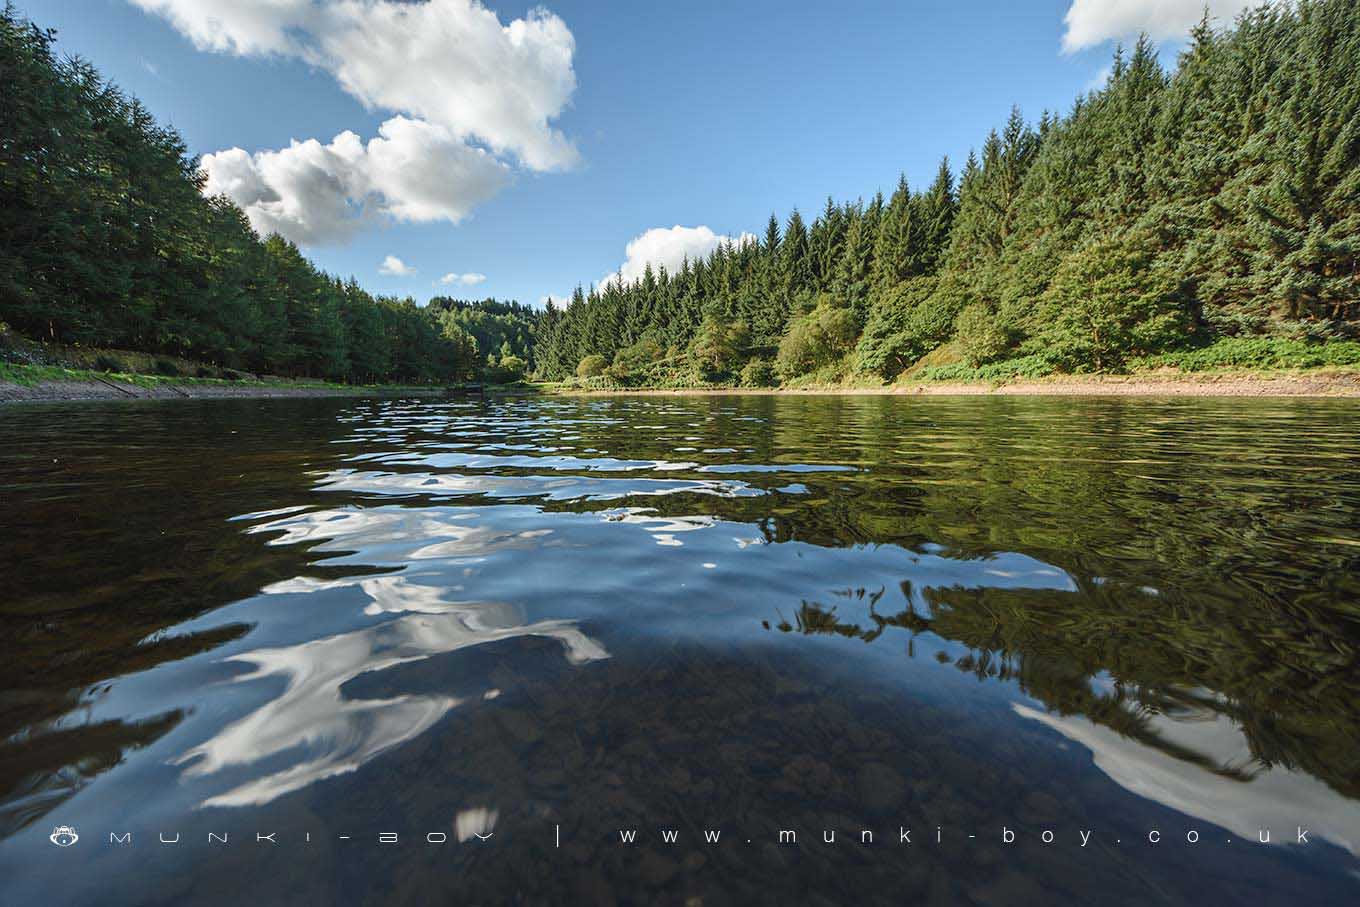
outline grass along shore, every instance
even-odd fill
[[[0,403],[76,400],[101,400],[207,398],[371,396],[411,395],[438,396],[450,391],[465,390],[466,386],[398,385],[353,385],[332,383],[318,380],[246,377],[234,379],[155,375],[0,362]]]

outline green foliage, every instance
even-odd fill
[[[954,328],[960,349],[970,365],[976,367],[1000,358],[1011,347],[1011,337],[1005,327],[998,321],[994,312],[983,303],[974,303],[961,310],[955,319]]]
[[[850,310],[833,306],[824,301],[811,312],[796,319],[790,326],[780,344],[775,363],[775,370],[781,378],[787,379],[806,374],[832,363],[850,351],[855,342],[857,330],[853,314]]]
[[[710,315],[700,326],[689,348],[690,361],[701,378],[708,381],[724,378],[734,372],[747,344],[749,333],[745,322],[732,322],[716,315]]]
[[[122,361],[117,357],[110,354],[101,354],[96,358],[95,365],[96,370],[108,373],[121,373],[126,371],[126,367]]]
[[[642,379],[651,373],[653,365],[664,357],[664,352],[656,341],[650,338],[645,338],[633,344],[617,351],[609,370],[611,375],[623,383]]]
[[[0,318],[25,336],[51,343],[144,352],[263,372],[361,382],[449,380],[470,373],[476,357],[442,343],[435,315],[407,300],[375,299],[352,282],[346,284],[318,271],[292,244],[279,237],[257,238],[244,214],[227,199],[202,197],[203,177],[180,136],[106,81],[85,60],[60,60],[53,48],[54,35],[21,18],[12,5],[0,10],[0,270]],[[515,317],[533,321],[524,308]],[[528,357],[527,342],[516,353]]]
[[[874,293],[867,323],[855,349],[855,369],[889,379],[902,372],[916,360],[941,344],[950,336],[954,321],[962,305],[950,287],[931,277],[919,277]]]
[[[474,369],[473,365],[477,360],[477,345],[471,335],[459,325],[441,318],[437,321],[440,340],[450,362],[454,367],[451,372],[452,376],[459,380],[466,380],[472,377]]]
[[[492,298],[474,301],[453,299],[448,297],[433,297],[425,308],[444,326],[456,326],[474,339],[477,355],[484,357],[495,353],[498,360],[510,354],[526,362],[526,369],[532,367],[535,332],[542,313],[526,305],[511,301],[502,301]]]
[[[774,364],[769,359],[757,358],[749,361],[743,367],[740,374],[740,386],[751,388],[768,387],[777,384],[777,377]]]
[[[502,374],[507,381],[518,381],[523,379],[528,369],[528,362],[515,354],[501,357],[499,364]]]
[[[495,384],[509,384],[521,381],[525,378],[528,368],[527,361],[511,352],[507,341],[503,346],[499,359],[494,355],[489,355],[482,373],[483,380]]]
[[[1042,325],[1037,332],[1043,346],[1072,371],[1117,369],[1126,355],[1136,355],[1183,342],[1189,333],[1188,315],[1179,303],[1175,281],[1153,268],[1153,247],[1148,238],[1125,234],[1095,240],[1064,260],[1043,296],[1039,312]]]
[[[783,379],[783,385],[792,388],[817,388],[846,386],[849,380],[854,374],[853,354],[846,354],[799,375]],[[863,386],[864,381],[852,382]],[[872,381],[871,385],[880,382]]]
[[[598,377],[604,375],[609,362],[603,356],[596,354],[590,354],[581,359],[576,369],[576,376],[583,379]]]
[[[602,359],[614,382],[662,386],[735,380],[747,359],[773,360],[782,379],[817,373],[846,358],[861,372],[892,378],[948,342],[978,368],[1037,355],[1062,370],[1103,371],[1228,338],[1355,339],[1360,330],[1360,0],[1300,0],[1250,9],[1224,32],[1200,24],[1170,73],[1146,39],[1117,54],[1107,84],[1077,100],[1067,114],[1027,122],[1017,109],[969,155],[957,175],[943,160],[926,190],[914,190],[903,175],[890,195],[825,204],[815,217],[771,215],[761,238],[725,243],[673,271],[649,266],[637,280],[575,290],[569,303],[538,310],[508,301],[380,299],[320,272],[286,239],[256,236],[244,214],[226,198],[202,198],[202,176],[180,137],[78,60],[58,60],[51,37],[6,6],[0,24],[0,318],[26,337],[65,344],[139,351],[257,372],[373,383],[443,381],[530,371],[547,381],[567,379],[592,355]]]
[[[162,357],[157,357],[154,364],[156,374],[169,377],[176,377],[181,375],[181,371],[178,365],[172,360]]]
[[[761,240],[724,247],[671,273],[579,294],[569,307],[551,312],[553,328],[538,337],[536,352],[546,371],[561,375],[589,351],[608,356],[648,334],[665,346],[687,347],[710,316],[750,324],[749,354],[767,358],[782,347],[780,376],[806,375],[830,361],[808,316],[828,297],[862,326],[852,362],[859,372],[890,378],[952,340],[979,370],[1004,361],[1036,362],[1071,371],[1117,371],[1126,361],[1230,337],[1270,336],[1341,341],[1360,334],[1360,37],[1360,0],[1302,0],[1250,9],[1229,30],[1194,29],[1174,71],[1166,72],[1149,40],[1117,53],[1106,85],[1079,98],[1067,114],[1027,122],[1017,110],[968,157],[956,180],[946,161],[924,193],[912,190],[904,176],[887,199],[827,204],[810,224],[795,210],[784,222],[772,215]],[[707,381],[734,368],[726,362],[696,377]]]
[[[1040,353],[976,366],[966,363],[928,367],[921,370],[919,378],[929,381],[998,381],[1019,378],[1039,378],[1055,373],[1055,363]]]
[[[1326,343],[1311,343],[1293,339],[1273,337],[1234,337],[1222,339],[1206,347],[1168,352],[1129,360],[1128,365],[1131,370],[1145,370],[1168,367],[1190,372],[1224,368],[1261,369],[1287,369],[1360,366],[1360,341],[1334,341]]]

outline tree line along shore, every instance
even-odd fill
[[[1195,28],[1169,73],[1147,39],[1116,53],[1106,84],[1077,98],[1065,114],[1044,113],[1031,123],[1018,110],[954,171],[947,159],[923,189],[901,180],[889,196],[827,203],[811,224],[796,209],[783,220],[772,214],[761,236],[724,245],[673,272],[647,270],[639,280],[578,291],[566,309],[550,308],[539,324],[535,356],[542,375],[592,385],[685,386],[702,382],[794,386],[912,378],[930,381],[1031,379],[1046,375],[1177,370],[1353,367],[1360,363],[1360,6],[1355,0],[1305,0],[1256,8],[1219,31],[1206,19]]]
[[[199,164],[175,130],[158,124],[149,110],[102,77],[88,61],[57,56],[54,33],[24,18],[8,3],[0,15],[0,203],[0,336],[0,351],[10,363],[86,367],[116,372],[139,354],[156,354],[163,374],[176,362],[190,362],[194,378],[253,374],[353,383],[443,384],[483,376],[512,381],[528,370],[534,315],[529,307],[495,300],[464,301],[438,297],[421,306],[414,299],[373,296],[352,279],[345,280],[319,271],[293,243],[278,235],[257,236],[241,209],[224,196],[205,197]],[[105,363],[84,360],[103,354]]]
[[[355,385],[538,381],[569,389],[748,387],[859,389],[902,384],[1027,383],[1049,376],[1283,370],[1360,371],[1360,0],[1302,0],[1252,9],[1223,29],[1201,21],[1168,72],[1147,39],[1116,53],[1106,84],[1077,98],[1066,113],[1045,112],[1030,121],[1018,109],[956,169],[946,158],[924,189],[900,179],[890,194],[827,204],[810,222],[797,210],[672,271],[649,267],[635,280],[577,289],[568,303],[539,309],[511,301],[389,298],[320,271],[283,236],[259,237],[229,198],[202,196],[203,177],[180,137],[82,60],[57,58],[53,35],[7,7],[0,14],[0,133],[0,355],[12,384],[44,367],[232,381],[263,375]]]

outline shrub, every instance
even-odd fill
[[[199,366],[195,372],[195,376],[202,379],[213,378],[215,374],[212,369],[205,366]]]
[[[1168,352],[1128,361],[1129,368],[1136,370],[1172,367],[1187,371],[1198,371],[1217,368],[1303,368],[1360,365],[1360,341],[1336,341],[1317,343],[1285,338],[1257,336],[1224,338],[1206,347]]]
[[[1056,370],[1053,361],[1045,355],[1037,354],[974,366],[964,363],[928,367],[921,370],[919,377],[928,381],[950,381],[1003,380],[1015,378],[1037,378],[1051,374]]]
[[[849,309],[833,307],[824,303],[809,313],[794,320],[781,340],[774,368],[780,377],[786,379],[805,374],[832,363],[846,354],[855,342],[857,330],[853,314]]]
[[[701,379],[710,381],[729,375],[743,353],[749,338],[749,333],[745,322],[730,322],[715,315],[709,315],[700,325],[691,344],[689,352],[692,364]]]
[[[121,373],[126,371],[126,367],[122,361],[113,355],[105,353],[100,353],[95,360],[95,370],[106,372],[117,372]]]
[[[511,353],[503,353],[498,360],[492,355],[488,355],[487,363],[483,371],[483,379],[489,383],[502,384],[513,383],[522,380],[527,370],[527,364],[525,360]]]
[[[752,388],[773,386],[776,382],[776,374],[774,365],[769,359],[757,358],[749,361],[742,369],[740,375],[740,382],[742,386]]]
[[[227,368],[222,370],[221,378],[230,381],[237,381],[246,378],[245,374],[234,369]]]
[[[603,375],[608,365],[608,360],[603,356],[596,354],[590,354],[581,359],[576,369],[576,376],[583,379],[597,377]]]
[[[617,350],[609,372],[621,381],[637,377],[642,373],[648,371],[653,364],[663,358],[664,353],[659,344],[650,338],[645,338],[633,344]]]
[[[606,372],[605,374],[584,378],[574,379],[573,385],[588,390],[614,390],[618,389],[622,386]]]
[[[978,302],[964,308],[955,319],[954,328],[961,350],[971,366],[976,367],[999,358],[1010,348],[1010,338],[989,307]]]
[[[157,374],[168,377],[177,377],[181,375],[181,370],[175,362],[167,358],[159,357],[154,360],[154,369]]]
[[[845,384],[854,372],[852,355],[846,355],[819,366],[811,371],[782,380],[782,386],[793,388],[818,388]]]
[[[527,369],[527,362],[522,358],[512,354],[501,358],[499,365],[501,371],[507,381],[518,381],[523,378]]]

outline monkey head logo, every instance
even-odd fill
[[[68,826],[57,826],[49,837],[50,841],[55,845],[61,847],[68,847],[73,845],[78,841],[79,837],[74,827]]]

